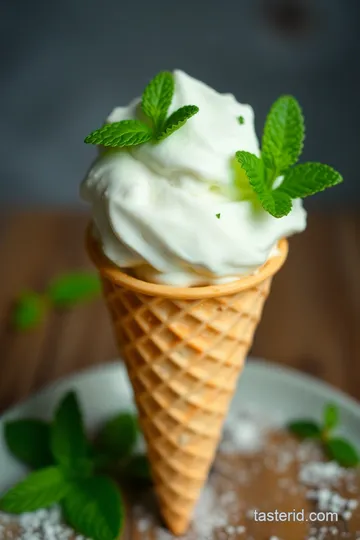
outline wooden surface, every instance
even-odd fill
[[[291,239],[289,260],[274,281],[272,293],[265,307],[263,318],[257,333],[252,353],[315,375],[360,399],[360,217],[349,215],[315,215],[310,217],[307,231]],[[59,212],[43,213],[13,213],[0,217],[0,343],[1,347],[0,366],[0,410],[22,399],[34,390],[55,379],[95,364],[111,361],[117,354],[107,314],[101,300],[79,306],[67,312],[53,313],[39,329],[25,333],[16,333],[8,326],[8,314],[13,299],[22,289],[31,288],[41,290],[58,273],[91,267],[83,246],[84,231],[88,218],[85,214]]]

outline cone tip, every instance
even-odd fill
[[[176,514],[170,510],[162,509],[162,516],[166,526],[170,531],[172,533],[176,536],[180,536],[184,535],[187,531],[189,527],[191,519],[191,515],[183,515],[176,513]]]

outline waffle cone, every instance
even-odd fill
[[[174,287],[144,282],[122,272],[107,259],[89,231],[87,238],[88,251],[102,278],[104,296],[111,315],[119,350],[125,361],[133,388],[141,425],[147,444],[148,456],[163,519],[170,530],[177,535],[183,534],[188,527],[195,506],[214,458],[225,418],[257,326],[261,317],[263,306],[270,289],[272,278],[285,261],[288,247],[286,239],[279,242],[279,255],[269,260],[255,275],[225,285],[187,288]]]

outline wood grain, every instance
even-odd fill
[[[350,215],[312,215],[306,232],[291,239],[289,259],[274,281],[273,289],[264,311],[264,315],[257,333],[252,353],[315,375],[342,389],[354,397],[360,399],[360,216]],[[0,223],[0,340],[1,346],[0,369],[0,410],[24,398],[32,392],[50,381],[92,365],[110,361],[117,355],[107,313],[101,300],[59,313],[53,313],[39,329],[19,334],[9,328],[8,315],[13,299],[22,289],[31,288],[41,290],[58,273],[91,267],[83,246],[83,237],[88,218],[85,214],[66,212],[17,212],[2,217]]]

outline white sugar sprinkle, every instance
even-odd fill
[[[358,506],[359,505],[358,501],[354,499],[350,499],[349,501],[348,499],[348,503],[347,505],[349,510],[355,510]]]
[[[19,537],[23,540],[69,540],[74,537],[74,531],[61,522],[61,510],[57,505],[49,509],[42,509],[29,513],[24,513],[18,516],[10,516],[0,512],[0,520],[3,525],[13,525],[19,529],[15,537],[13,531],[6,531],[6,536],[8,539]],[[77,535],[74,540],[86,540],[85,536]],[[3,533],[3,526],[0,530]]]
[[[272,427],[275,427],[275,422],[265,418],[263,412],[248,409],[236,414],[229,414],[225,424],[223,438],[220,447],[220,451],[227,454],[235,453],[240,454],[248,454],[260,451],[263,448],[266,441],[266,437]]]
[[[325,485],[336,486],[339,480],[344,477],[344,469],[335,462],[310,462],[302,465],[300,469],[299,478],[300,482],[308,486],[318,486]]]

